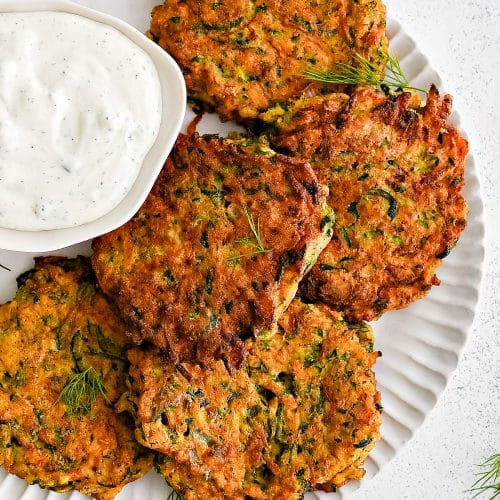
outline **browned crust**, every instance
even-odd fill
[[[244,347],[241,339],[267,328],[273,328],[287,295],[298,283],[307,268],[306,253],[309,246],[322,238],[323,215],[326,193],[310,167],[301,160],[273,154],[262,144],[242,145],[213,136],[202,137],[181,135],[148,199],[135,217],[123,227],[94,241],[92,262],[101,287],[116,303],[136,342],[147,340],[168,351],[174,360],[197,360],[202,362],[216,358],[224,358],[229,366],[239,366],[244,356]],[[249,225],[248,215],[259,228],[265,251],[252,256],[256,242]]]
[[[300,96],[311,83],[302,76],[308,67],[329,72],[338,62],[352,63],[355,54],[361,54],[376,66],[383,67],[386,59],[387,41],[385,26],[385,8],[379,0],[323,0],[312,2],[293,0],[239,0],[235,1],[223,0],[166,0],[164,4],[153,9],[150,36],[176,59],[184,73],[189,94],[209,109],[217,111],[223,120],[251,121],[278,102],[287,101]]]
[[[310,488],[331,491],[349,480],[359,479],[365,474],[360,466],[379,438],[380,408],[372,367],[380,353],[372,352],[373,336],[368,324],[346,324],[339,314],[322,305],[308,306],[295,299],[280,321],[280,331],[272,336],[268,331],[256,341],[247,340],[249,354],[246,363],[232,375],[221,361],[212,361],[206,368],[185,363],[182,371],[165,361],[156,350],[130,350],[132,390],[129,400],[137,410],[138,436],[142,443],[164,454],[158,460],[158,470],[175,490],[181,492],[186,500],[199,500],[211,498],[252,499],[299,499]]]
[[[328,201],[336,213],[337,227],[331,242],[301,286],[300,293],[311,300],[322,301],[343,312],[352,320],[371,320],[392,309],[400,309],[425,295],[433,285],[440,284],[435,272],[441,261],[455,244],[466,225],[467,205],[461,193],[464,182],[464,164],[468,149],[468,143],[448,121],[453,99],[448,95],[441,99],[436,88],[431,87],[425,107],[411,93],[403,93],[396,97],[389,97],[373,88],[357,88],[350,97],[338,94],[313,98],[300,102],[276,127],[271,143],[293,154],[310,160],[321,182],[327,184],[330,190]],[[391,211],[388,194],[397,204],[397,210]]]
[[[135,441],[132,422],[128,416],[118,415],[112,406],[125,390],[128,365],[126,357],[127,337],[123,334],[120,323],[103,294],[97,290],[89,259],[81,257],[74,259],[54,257],[36,258],[35,268],[18,277],[19,289],[14,299],[0,308],[0,464],[8,471],[32,483],[60,492],[76,489],[99,500],[111,500],[128,483],[144,475],[152,467],[153,455]],[[99,393],[88,409],[74,415],[70,413],[60,393],[74,374],[89,367],[93,368],[102,381],[107,400]]]

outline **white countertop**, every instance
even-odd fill
[[[434,68],[440,73],[447,91],[454,95],[454,103],[462,117],[477,163],[485,206],[486,250],[485,271],[477,314],[467,347],[458,367],[442,397],[414,438],[382,472],[351,496],[349,500],[432,500],[437,499],[450,500],[472,498],[464,491],[474,483],[475,466],[493,453],[500,453],[500,175],[500,0],[386,0],[389,14],[400,22],[408,34],[414,38],[421,51],[429,57]],[[488,494],[478,498],[489,499]]]
[[[423,53],[427,55],[443,79],[447,91],[453,94],[470,139],[481,179],[487,231],[485,273],[477,315],[467,348],[443,396],[415,437],[383,471],[351,496],[351,500],[432,500],[437,499],[450,500],[472,498],[463,491],[472,485],[477,464],[493,453],[500,451],[500,174],[500,103],[500,0],[386,0],[390,15],[400,22],[408,34],[414,38]],[[137,3],[154,5],[160,1],[109,0],[109,12],[124,19],[145,30],[149,21],[138,16]],[[90,0],[79,0],[83,4],[97,8],[97,2]]]

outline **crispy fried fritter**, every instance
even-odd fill
[[[349,324],[325,305],[307,305],[295,299],[281,319],[278,333],[265,332],[256,340],[246,340],[249,354],[245,364],[232,376],[221,361],[214,361],[206,368],[186,363],[177,367],[168,363],[153,349],[143,351],[137,348],[130,350],[132,392],[121,400],[124,407],[133,408],[138,422],[137,436],[142,443],[160,452],[157,467],[174,489],[182,493],[186,500],[213,498],[248,499],[297,499],[311,488],[330,491],[350,480],[362,478],[364,471],[359,467],[379,438],[380,413],[379,396],[371,368],[378,355],[373,349],[372,331],[367,324]]]
[[[299,281],[331,238],[333,214],[325,204],[326,193],[306,162],[274,154],[265,144],[241,139],[237,140],[181,135],[150,196],[133,220],[121,228],[94,241],[93,264],[101,286],[116,302],[136,342],[147,340],[169,352],[174,361],[194,360],[200,362],[222,357],[231,366],[239,366],[244,356],[244,345],[241,339],[267,328],[274,328],[278,318],[295,295]]]
[[[14,300],[0,307],[0,465],[29,482],[61,492],[75,489],[101,500],[112,499],[124,485],[144,475],[152,465],[152,454],[136,442],[130,420],[116,413],[112,406],[124,392],[128,363],[125,352],[125,337],[115,316],[103,295],[96,290],[89,262],[83,258],[72,260],[44,258],[36,260],[36,269],[18,278],[19,288]],[[80,395],[63,395],[70,380]]]
[[[355,54],[360,54],[382,69],[386,61],[387,41],[385,30],[385,8],[380,0],[321,0],[313,2],[289,0],[166,0],[164,4],[153,9],[150,35],[177,60],[184,72],[189,94],[210,109],[216,110],[223,120],[251,121],[276,103],[299,97],[310,84],[302,75],[307,68],[326,71],[334,69],[336,63],[352,63]]]
[[[430,90],[426,105],[422,107],[419,99],[408,92],[391,98],[374,88],[358,88],[350,97],[340,94],[310,98],[298,102],[276,125],[272,142],[275,146],[310,161],[320,181],[328,185],[330,192],[328,201],[335,212],[337,221],[333,239],[301,286],[300,293],[311,300],[324,302],[343,313],[353,321],[374,319],[386,311],[401,308],[426,294],[432,285],[440,284],[434,272],[454,245],[466,225],[467,205],[461,193],[464,181],[464,160],[468,150],[467,142],[447,120],[451,110],[451,96],[440,97],[435,87]]]

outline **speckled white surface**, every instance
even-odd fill
[[[416,436],[382,472],[351,496],[351,500],[432,500],[436,499],[450,500],[471,498],[463,491],[474,482],[475,465],[495,451],[500,452],[500,180],[497,163],[500,159],[500,0],[387,0],[389,13],[402,24],[406,32],[414,38],[423,53],[427,55],[444,80],[444,85],[455,97],[455,103],[462,116],[463,124],[469,135],[481,178],[487,228],[487,252],[482,293],[474,327],[466,351],[442,398]],[[133,15],[134,0],[110,1],[110,13],[120,16],[138,26],[146,28],[147,20],[135,19]],[[93,0],[80,1],[92,7]]]
[[[464,492],[474,481],[475,464],[482,462],[486,456],[500,451],[500,181],[499,175],[500,147],[500,0],[405,0],[401,2],[386,0],[390,15],[398,20],[439,72],[448,91],[452,93],[470,139],[481,179],[487,229],[485,275],[475,322],[466,350],[446,390],[435,408],[415,436],[389,465],[351,496],[350,500],[431,500],[438,499],[451,500],[472,498]]]

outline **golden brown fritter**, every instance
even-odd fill
[[[313,2],[290,0],[166,0],[164,4],[153,9],[150,36],[175,58],[184,72],[189,94],[210,109],[216,110],[223,120],[252,121],[276,103],[299,97],[312,84],[302,77],[306,69],[329,71],[338,63],[353,63],[355,54],[360,54],[382,69],[386,61],[387,41],[385,29],[385,8],[380,0],[320,0]]]
[[[244,356],[243,338],[265,329],[275,327],[278,318],[295,295],[300,280],[330,239],[333,224],[331,211],[325,204],[326,193],[307,163],[275,154],[263,143],[241,139],[229,140],[211,136],[198,137],[181,135],[152,192],[136,216],[125,226],[94,241],[93,264],[102,289],[114,299],[136,342],[147,340],[169,352],[174,361],[194,360],[201,362],[223,357],[229,366],[239,366]]]
[[[360,479],[365,472],[359,467],[379,438],[380,406],[372,366],[379,354],[373,351],[373,333],[367,324],[349,324],[325,305],[307,305],[295,299],[281,319],[278,333],[265,332],[256,340],[246,340],[249,354],[245,364],[232,375],[221,361],[214,361],[205,368],[187,363],[177,367],[166,362],[156,350],[130,350],[132,392],[122,400],[124,408],[132,408],[138,422],[137,437],[143,444],[160,452],[156,466],[175,490],[181,492],[186,500],[213,498],[244,499],[297,499],[310,489],[333,490],[351,479]]]
[[[425,295],[432,286],[439,284],[435,270],[454,245],[466,225],[467,205],[461,193],[464,181],[464,162],[468,149],[468,143],[447,120],[451,111],[451,96],[440,98],[437,89],[432,87],[425,107],[415,95],[404,93],[392,98],[373,88],[357,88],[350,98],[342,93],[299,100],[290,111],[276,123],[271,142],[277,147],[309,160],[319,178],[330,190],[328,201],[337,216],[333,239],[301,286],[300,293],[311,300],[324,302],[343,313],[352,321],[371,320],[392,309],[398,309]]]
[[[83,258],[71,260],[52,258],[41,258],[36,261],[36,269],[18,278],[19,288],[14,300],[0,307],[0,464],[8,471],[32,483],[61,492],[76,489],[99,500],[112,499],[124,485],[144,475],[152,465],[152,454],[136,442],[130,420],[115,412],[113,405],[124,392],[128,363],[125,352],[125,336],[117,319],[103,295],[97,291],[88,260]]]

